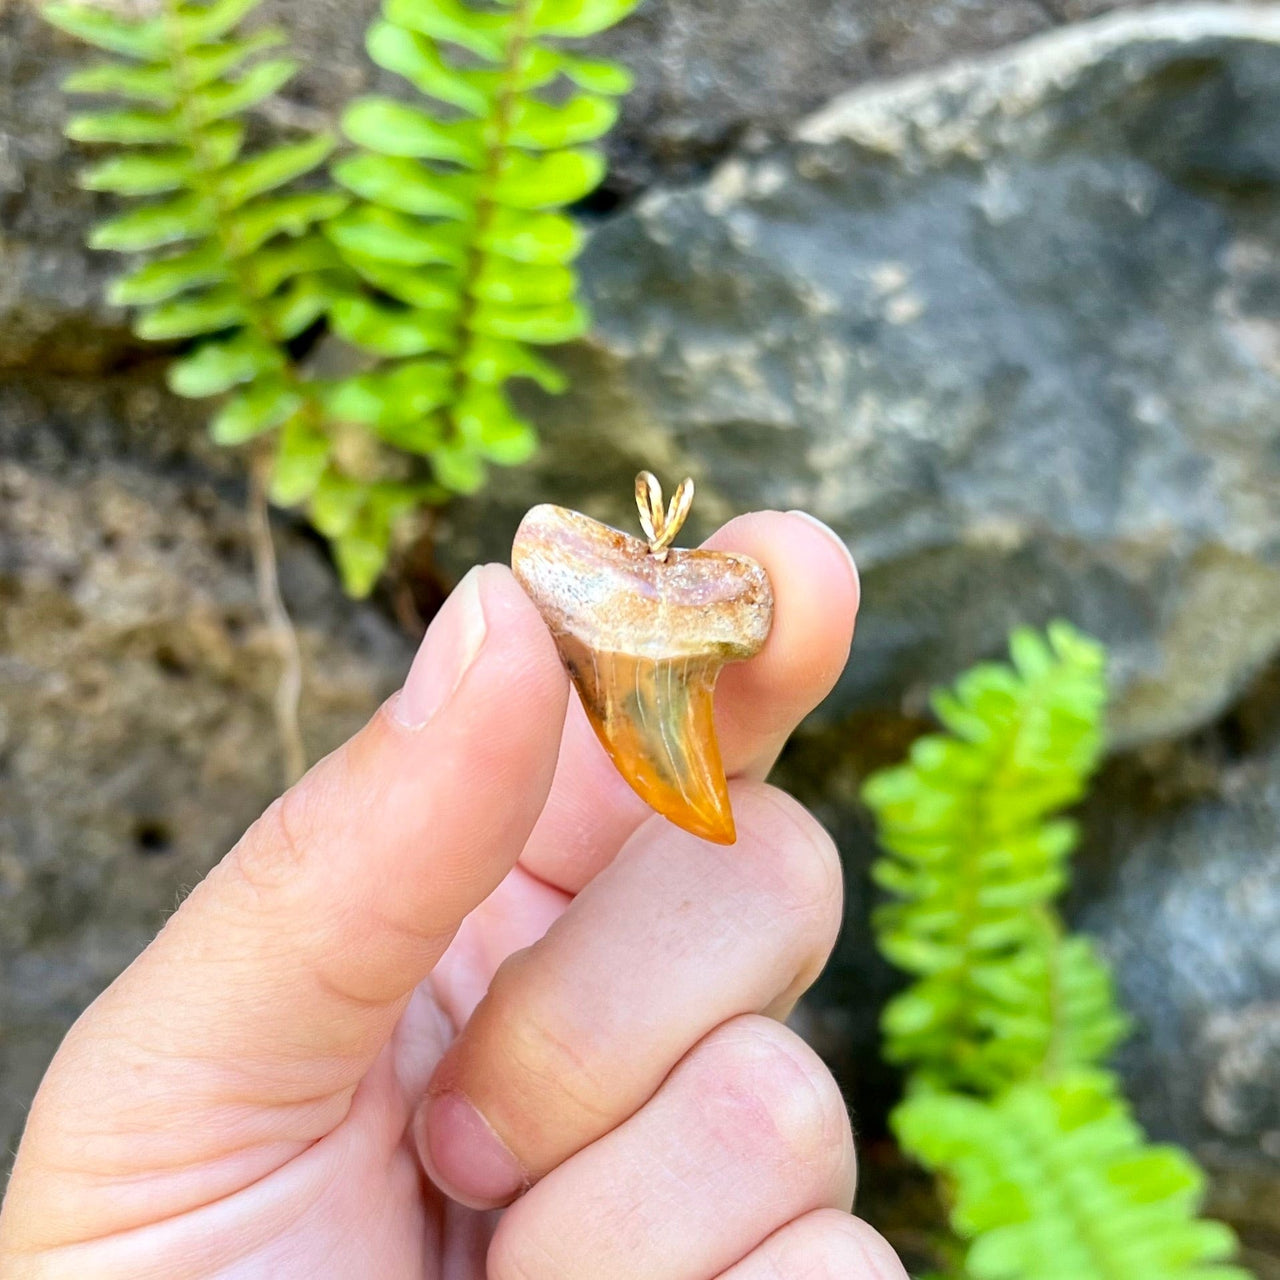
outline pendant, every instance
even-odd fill
[[[773,594],[765,569],[749,557],[716,551],[675,549],[671,546],[691,508],[693,481],[684,479],[665,510],[659,483],[650,472],[640,472],[635,485],[644,541],[577,512],[542,504],[527,512],[513,540],[513,572],[547,624],[594,729],[622,776],[651,807],[688,832],[718,843],[733,844],[736,834],[713,718],[713,690],[723,665],[755,656],[765,644],[772,620]]]

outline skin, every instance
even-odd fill
[[[764,1280],[777,1277],[906,1280],[888,1245],[851,1214],[855,1154],[845,1107],[829,1072],[781,1021],[821,968],[840,924],[840,869],[830,839],[800,806],[762,781],[789,732],[831,687],[847,658],[858,600],[857,572],[830,533],[803,516],[764,512],[733,520],[710,544],[756,557],[770,572],[777,598],[775,628],[760,656],[725,671],[717,697],[717,722],[738,821],[739,843],[726,849],[689,837],[646,809],[613,771],[574,700],[546,630],[506,569],[491,565],[470,574],[435,620],[403,689],[356,735],[272,806],[178,909],[155,940],[69,1031],[35,1099],[0,1219],[0,1272],[9,1280],[60,1277],[412,1277],[433,1280]]]

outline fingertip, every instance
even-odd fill
[[[767,846],[776,847],[797,842],[821,857],[834,859],[838,868],[838,857],[834,840],[814,813],[788,792],[765,782],[746,780],[735,780],[729,784],[735,812],[743,828],[751,833],[752,839]]]
[[[799,509],[792,509],[785,513],[786,516],[800,519],[820,534],[837,554],[838,558],[852,577],[853,597],[853,607],[855,614],[860,601],[860,577],[856,562],[848,545],[834,529],[810,513]]]
[[[474,565],[451,591],[422,638],[403,687],[386,704],[392,720],[405,729],[415,731],[424,728],[464,680],[483,647],[493,642],[505,650],[505,659],[516,653],[531,669],[530,674],[536,679],[539,667],[552,674],[558,685],[560,669],[548,631],[509,569],[499,564]]]
[[[550,677],[556,688],[567,697],[567,676],[560,661],[551,635],[538,611],[507,566],[496,563],[481,565],[477,570],[480,592],[487,621],[494,631],[504,637],[507,650],[524,655],[532,674]]]
[[[746,740],[787,733],[832,690],[848,660],[860,598],[859,576],[848,548],[830,528],[804,512],[760,511],[732,519],[707,542],[709,547],[749,555],[763,565],[773,586],[775,605],[772,631],[761,653],[750,661],[727,668],[722,680],[722,694],[717,703],[728,721],[730,739],[738,735]],[[752,756],[740,766],[750,769]]]
[[[528,1178],[514,1155],[467,1097],[453,1090],[429,1095],[415,1116],[415,1142],[425,1171],[438,1188],[456,1202],[472,1209],[493,1209],[507,1204],[528,1187]]]

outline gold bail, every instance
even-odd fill
[[[666,560],[668,550],[675,539],[689,514],[694,494],[694,481],[688,477],[681,481],[668,507],[664,508],[661,484],[651,472],[645,470],[637,474],[635,485],[635,491],[640,523],[648,541],[650,553],[661,562]]]

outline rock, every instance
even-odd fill
[[[636,71],[637,83],[610,142],[614,172],[595,204],[602,207],[663,177],[698,173],[743,136],[782,130],[835,94],[872,77],[923,67],[966,52],[989,49],[1065,22],[1117,7],[1125,0],[803,0],[648,0],[633,17],[592,43],[596,51],[620,58]],[[85,229],[112,204],[77,190],[73,178],[85,154],[60,136],[69,105],[58,85],[71,68],[92,55],[83,45],[51,29],[37,16],[42,0],[12,0],[0,9],[0,367],[36,363],[79,371],[107,367],[135,347],[122,314],[101,303],[101,285],[115,266],[82,246]],[[267,111],[279,121],[332,126],[344,102],[371,88],[405,94],[404,82],[376,70],[363,53],[363,32],[377,4],[346,5],[334,0],[266,0],[261,15],[287,28],[304,69]]]
[[[1134,1030],[1117,1057],[1138,1115],[1153,1136],[1186,1144],[1214,1176],[1212,1208],[1230,1219],[1276,1275],[1280,1266],[1280,918],[1280,880],[1275,867],[1280,838],[1280,669],[1278,665],[1240,710],[1187,744],[1145,752],[1111,767],[1085,811],[1085,831],[1073,913],[1078,925],[1094,935],[1116,971],[1118,996],[1134,1016]]]
[[[66,47],[39,18],[32,5],[21,2],[0,7],[0,369],[29,365],[60,366],[85,372],[107,365],[136,343],[128,333],[123,314],[105,306],[101,291],[110,272],[109,255],[93,255],[83,247],[83,237],[100,204],[93,196],[76,188],[75,173],[81,162],[59,131],[67,109],[56,86],[71,67]]]
[[[257,608],[238,486],[188,451],[196,426],[189,407],[184,421],[144,378],[109,383],[36,380],[0,383],[0,974],[0,1150],[13,1152],[29,1097],[67,1025],[146,943],[170,911],[280,789],[280,755],[270,707],[277,663]],[[300,631],[307,675],[301,718],[312,759],[333,747],[361,724],[407,670],[411,644],[377,612],[346,600],[311,541],[281,529],[282,577]]]
[[[575,389],[557,402],[530,401],[548,442],[540,460],[453,513],[450,552],[458,569],[477,556],[504,558],[518,517],[532,502],[553,500],[632,526],[630,478],[639,465],[697,479],[702,530],[729,513],[758,506],[806,507],[847,538],[863,567],[864,605],[856,653],[828,713],[919,705],[927,687],[999,648],[1011,624],[1064,615],[1112,646],[1117,745],[1176,735],[1215,716],[1280,646],[1280,204],[1280,9],[1209,6],[1114,17],[1033,40],[999,57],[852,93],[805,122],[787,143],[724,162],[704,184],[652,191],[596,233],[584,260],[596,336],[567,355]]]

